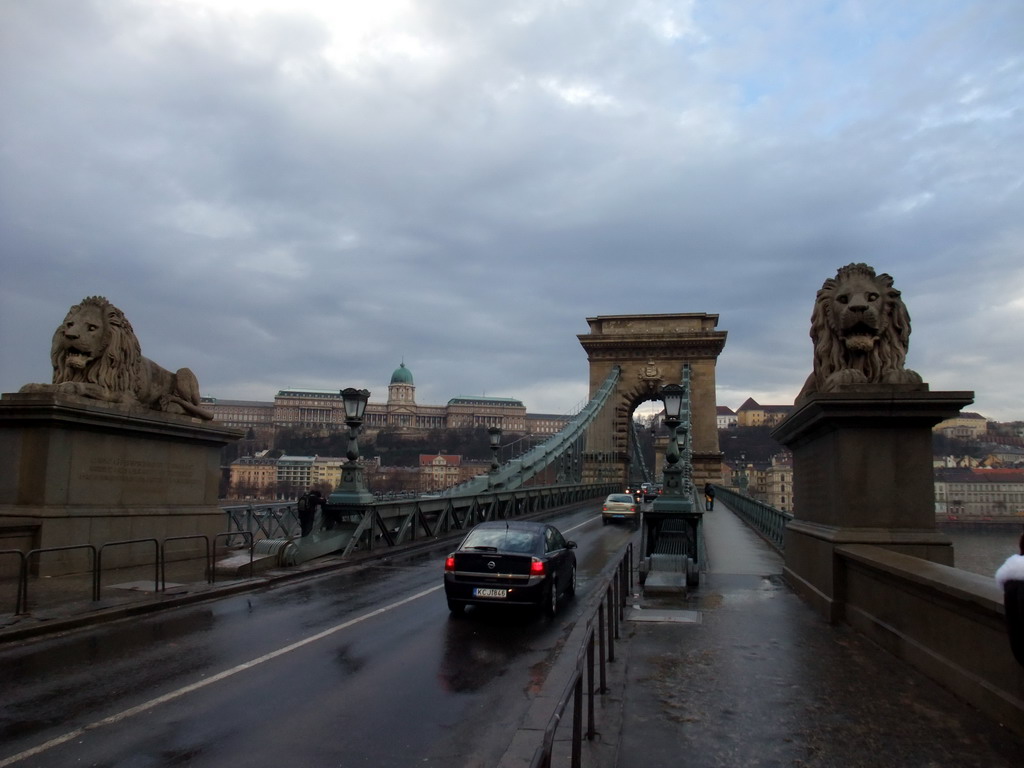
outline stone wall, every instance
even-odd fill
[[[219,461],[221,447],[243,434],[197,418],[156,412],[127,413],[103,404],[82,404],[53,393],[4,394],[0,402],[0,454],[6,457],[0,465],[0,527],[10,530],[31,530],[33,549],[101,544],[134,539],[197,535],[213,536],[225,529],[225,518],[218,505]],[[87,556],[80,552],[47,555],[41,572],[53,575],[81,570]],[[132,556],[128,547],[110,555],[113,562]]]
[[[993,579],[871,545],[847,545],[836,547],[838,617],[1020,735],[1024,736],[1024,669],[1015,660],[1010,649],[1001,594]]]

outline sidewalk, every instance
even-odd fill
[[[619,768],[778,766],[822,767],[945,766],[988,768],[1024,765],[1024,741],[847,627],[829,625],[802,602],[782,581],[782,559],[720,501],[703,518],[709,560],[700,587],[688,595],[637,596],[637,606],[627,615],[622,723],[615,765]],[[644,620],[662,613],[670,620]]]

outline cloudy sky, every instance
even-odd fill
[[[455,395],[517,396],[531,412],[570,412],[587,397],[588,363],[577,338],[594,315],[693,312],[717,313],[729,339],[718,365],[718,402],[736,409],[749,395],[764,404],[791,403],[811,368],[809,321],[816,289],[842,265],[860,260],[894,276],[914,320],[908,361],[934,389],[975,390],[975,411],[999,420],[1024,419],[1024,4],[1017,0],[329,0],[0,0],[0,346],[0,393],[50,379],[49,339],[71,304],[103,294],[126,313],[148,356],[167,368],[192,367],[206,396],[269,401],[279,389],[366,387],[382,402],[391,373],[403,360],[415,376],[419,404],[442,404]]]

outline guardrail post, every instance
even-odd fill
[[[582,676],[579,676],[576,681],[574,695],[573,724],[572,747],[572,757],[571,762],[572,768],[580,768],[582,762],[581,757],[582,727],[583,681]]]
[[[204,534],[192,534],[165,538],[161,543],[160,556],[160,591],[166,591],[166,546],[168,542],[189,540],[196,539],[202,539],[204,543],[204,572],[206,577],[207,583],[211,583],[212,572],[214,566],[210,538]],[[234,532],[228,532],[229,535],[234,535]]]
[[[20,550],[10,549],[12,550],[0,550],[0,556],[5,555],[16,555],[18,558],[18,565],[17,569],[18,573],[14,611],[14,615],[20,615],[22,612],[22,600],[23,586],[27,580],[27,571],[25,554]]]
[[[25,574],[23,592],[23,609],[26,613],[28,609],[28,568],[32,555],[46,552],[69,551],[80,549],[89,550],[91,557],[90,567],[92,580],[91,588],[93,601],[99,600],[97,564],[97,551],[95,546],[90,544],[83,545],[73,545],[35,549],[25,553]]]
[[[608,606],[608,630],[607,634],[608,646],[608,662],[615,662],[615,637],[617,636],[616,619],[616,610],[614,606],[614,592],[613,585],[617,579],[613,579],[606,589],[606,599]]]
[[[592,741],[596,734],[595,713],[595,692],[594,657],[595,649],[594,634],[592,631],[589,635],[587,649],[587,679],[588,701],[588,716],[587,739]]]
[[[142,539],[128,540],[108,542],[103,543],[99,548],[96,557],[94,572],[94,601],[100,600],[101,590],[102,566],[102,558],[104,549],[108,546],[113,546],[133,544],[139,544],[151,542],[154,544],[154,552],[155,556],[154,569],[154,592],[159,591],[160,575],[160,546],[159,541],[155,538],[146,538]]]

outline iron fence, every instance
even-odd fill
[[[282,503],[252,504],[241,506],[221,507],[227,517],[226,532],[247,532],[252,534],[253,538],[290,538],[298,535],[301,531],[296,504],[292,502]],[[232,544],[233,540],[229,539],[227,543]]]
[[[729,488],[715,485],[716,498],[724,501],[729,506],[731,510],[758,532],[770,545],[780,553],[784,551],[784,534],[787,523],[794,518],[793,514],[779,510],[765,503],[739,493]]]
[[[597,733],[595,698],[609,692],[606,663],[615,661],[615,642],[621,638],[621,630],[627,598],[632,588],[633,558],[633,544],[629,543],[625,548],[610,572],[599,585],[597,592],[599,597],[587,620],[584,639],[578,652],[574,670],[550,718],[541,743],[534,755],[529,768],[551,768],[556,734],[571,701],[572,707],[571,768],[580,768],[582,764],[582,744],[584,739],[593,740]],[[584,707],[586,707],[586,728],[584,729]]]
[[[107,548],[132,545],[152,545],[152,555],[142,563],[134,563],[131,568],[151,567],[153,571],[153,592],[163,592],[167,590],[166,569],[168,560],[167,544],[187,540],[194,540],[203,542],[201,559],[206,583],[215,584],[216,572],[214,564],[217,541],[223,538],[229,542],[233,537],[240,536],[245,540],[249,558],[248,578],[253,578],[253,533],[235,531],[217,534],[213,537],[201,534],[169,537],[165,539],[147,538],[106,542],[97,545],[87,544],[33,549],[27,552],[16,550],[0,550],[0,555],[17,555],[19,560],[13,615],[23,615],[29,612],[29,586],[32,581],[32,563],[40,560],[42,556],[58,552],[85,551],[90,556],[87,571],[67,575],[69,586],[64,589],[73,596],[81,590],[81,597],[96,602],[100,601],[102,592],[102,577],[105,572],[124,570],[125,565],[104,569],[103,554]],[[52,581],[63,578],[58,575]]]

